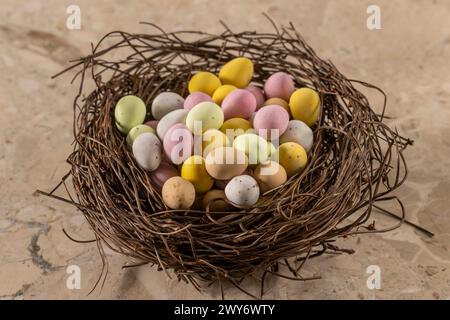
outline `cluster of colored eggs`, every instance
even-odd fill
[[[302,171],[307,164],[309,151],[313,144],[313,133],[310,127],[317,121],[320,113],[320,99],[317,92],[309,88],[296,89],[292,77],[284,72],[276,72],[266,80],[263,88],[250,83],[253,77],[254,67],[250,58],[238,57],[225,64],[217,75],[204,71],[192,75],[188,85],[189,95],[185,98],[174,92],[163,92],[156,96],[151,103],[151,118],[147,119],[147,108],[143,100],[133,95],[124,96],[117,103],[115,109],[115,122],[119,131],[126,135],[126,144],[133,154],[138,166],[150,172],[151,183],[160,190],[163,201],[170,209],[187,209],[199,206],[212,211],[227,211],[233,207],[250,207],[257,203],[262,193],[282,186],[288,178]]]

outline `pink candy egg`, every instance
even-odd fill
[[[287,111],[282,107],[278,105],[269,105],[263,107],[257,111],[254,117],[253,122],[253,126],[259,134],[271,140],[277,139],[280,136],[285,132],[288,126],[289,122],[289,115]]]
[[[284,72],[276,72],[269,77],[266,81],[264,87],[264,92],[267,98],[280,98],[286,101],[289,101],[291,95],[295,90],[295,86],[291,76]]]
[[[174,164],[178,165],[183,163],[184,161],[192,155],[194,139],[192,134],[185,124],[177,123],[169,128],[167,132],[164,137],[163,144],[164,153],[169,160]]]
[[[232,118],[241,118],[248,119],[252,113],[256,110],[256,99],[252,93],[247,90],[243,89],[236,89],[230,93],[226,96],[222,103],[222,107],[225,119],[226,120]]]
[[[160,191],[165,182],[172,177],[177,176],[179,176],[177,169],[168,163],[162,162],[159,167],[150,174],[150,179],[156,188]]]
[[[149,126],[155,130],[156,132],[156,128],[159,122],[158,120],[152,120],[148,121],[144,124],[148,126]]]
[[[187,96],[184,102],[184,109],[189,110],[190,110],[199,103],[207,101],[208,102],[214,102],[214,100],[208,95],[202,92],[194,92]]]
[[[245,89],[250,92],[251,92],[254,96],[256,100],[256,109],[258,109],[262,107],[265,101],[265,97],[261,89],[258,87],[254,85],[250,85]]]

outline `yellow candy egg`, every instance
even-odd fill
[[[229,84],[225,84],[217,88],[214,92],[212,96],[213,99],[216,104],[220,105],[226,96],[233,91],[237,89],[235,86]]]
[[[208,174],[206,170],[204,158],[198,155],[194,155],[185,160],[182,166],[181,171],[181,177],[185,179],[193,184],[196,192],[199,193],[203,193],[209,190],[213,185],[214,181]]]
[[[219,73],[219,77],[220,81],[224,84],[229,84],[233,85],[238,88],[243,88],[247,86],[250,82],[253,76],[254,69],[252,61],[250,59],[243,57],[237,57],[226,63],[221,69]]]
[[[222,110],[219,106],[214,103],[210,102],[201,102],[201,103],[192,108],[187,115],[186,120],[186,125],[190,131],[197,135],[202,133],[210,129],[219,129],[223,124],[224,119],[224,115]]]
[[[164,184],[161,191],[162,197],[164,202],[169,208],[177,210],[183,209],[185,210],[190,208],[194,203],[196,195],[194,186],[188,181],[179,176],[175,176],[168,179]]]
[[[289,103],[291,113],[294,119],[302,121],[308,125],[308,126],[312,126],[318,119],[320,114],[320,99],[319,95],[315,90],[308,88],[302,88],[298,89],[291,95]]]
[[[252,127],[249,121],[245,119],[241,118],[232,118],[225,121],[220,129],[223,133],[227,135],[230,140],[234,140],[234,138],[242,134],[247,133],[248,130],[252,129]]]
[[[292,176],[297,173],[301,172],[305,167],[307,163],[307,154],[304,148],[300,145],[296,143],[292,142],[287,142],[280,145],[278,149],[278,158],[279,162],[284,168],[286,171],[288,177]]]
[[[221,86],[221,82],[217,76],[212,73],[208,72],[198,72],[191,78],[188,85],[188,89],[190,93],[197,92],[202,92],[212,96],[214,92],[217,88]]]
[[[229,145],[229,140],[227,136],[222,132],[216,129],[210,129],[203,133],[202,140],[202,152],[204,157],[206,157],[210,152],[219,147],[225,147]]]
[[[284,100],[280,98],[270,98],[264,102],[264,106],[273,105],[278,105],[282,107],[288,111],[289,113],[289,104]]]

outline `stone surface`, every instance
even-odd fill
[[[96,42],[107,32],[118,29],[134,32],[152,31],[148,26],[138,25],[139,20],[154,22],[167,30],[200,29],[215,33],[224,30],[217,20],[222,19],[234,30],[271,31],[271,26],[260,12],[265,12],[281,24],[292,22],[321,57],[331,59],[342,72],[351,78],[364,80],[382,87],[389,97],[388,114],[394,118],[389,122],[403,134],[415,140],[415,145],[406,151],[410,174],[406,183],[396,194],[404,200],[409,219],[433,231],[437,235],[431,239],[406,225],[390,233],[360,236],[339,240],[339,244],[357,250],[353,255],[324,256],[306,263],[304,275],[320,274],[322,279],[305,283],[269,278],[265,298],[287,299],[450,299],[450,215],[449,211],[450,173],[450,25],[448,21],[450,4],[447,0],[425,1],[378,1],[382,15],[382,29],[371,31],[366,28],[367,8],[373,1],[284,1],[258,0],[221,2],[204,0],[144,1],[135,0],[98,2],[84,0],[76,1],[81,8],[82,30],[68,30],[65,24],[67,2],[2,0],[0,16],[0,192],[0,297],[4,299],[108,299],[221,298],[217,286],[199,293],[189,286],[167,278],[165,274],[147,266],[134,269],[121,269],[126,258],[108,252],[109,272],[103,288],[89,293],[98,277],[102,266],[95,243],[79,244],[71,242],[62,232],[62,227],[79,240],[93,237],[81,214],[66,204],[32,195],[37,188],[50,189],[68,169],[65,159],[71,150],[72,134],[72,103],[77,87],[69,85],[71,73],[52,81],[49,77],[67,66],[69,60],[89,52],[91,42]],[[381,290],[369,290],[366,285],[369,265],[378,265],[382,271]],[[81,271],[81,290],[68,290],[68,265],[78,265]],[[396,222],[376,213],[377,226],[386,226]],[[227,298],[246,298],[240,291],[230,288],[227,292]],[[375,108],[380,108],[380,96],[367,92]]]

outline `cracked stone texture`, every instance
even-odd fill
[[[50,189],[68,169],[65,159],[71,150],[72,118],[71,103],[77,88],[69,85],[71,74],[51,81],[50,76],[68,65],[68,60],[89,52],[91,42],[97,42],[104,33],[118,29],[144,33],[149,27],[138,25],[138,21],[151,21],[168,30],[199,29],[214,33],[223,31],[218,19],[224,20],[234,30],[271,31],[271,26],[260,13],[265,11],[275,20],[286,25],[291,20],[320,56],[331,59],[345,75],[381,86],[389,96],[388,114],[394,118],[389,123],[416,142],[406,153],[410,174],[406,183],[397,193],[404,201],[409,219],[434,232],[436,237],[430,238],[406,225],[390,233],[354,237],[339,240],[337,244],[357,250],[353,255],[324,256],[306,263],[305,275],[321,274],[322,279],[304,283],[272,278],[268,279],[266,299],[448,299],[450,295],[450,217],[449,206],[450,178],[450,69],[450,4],[447,0],[387,1],[277,1],[261,0],[220,2],[207,0],[141,1],[77,1],[81,8],[82,29],[71,31],[65,27],[67,1],[45,0],[27,1],[3,0],[0,10],[0,147],[0,297],[6,299],[102,299],[221,298],[217,286],[200,293],[148,266],[132,269],[121,269],[127,259],[108,251],[109,275],[102,290],[98,289],[87,295],[100,274],[101,262],[95,244],[77,244],[64,237],[62,227],[78,239],[92,239],[92,234],[79,212],[64,203],[32,195],[36,188]],[[367,6],[375,2],[382,8],[382,30],[371,31],[366,28]],[[369,290],[366,285],[368,265],[378,265],[382,270],[381,290]],[[81,272],[81,290],[69,290],[66,285],[68,265],[79,265]],[[376,213],[377,227],[385,226],[396,222]],[[243,294],[234,289],[228,289],[227,298],[246,298]],[[377,94],[367,92],[375,108],[379,108],[381,100]]]

